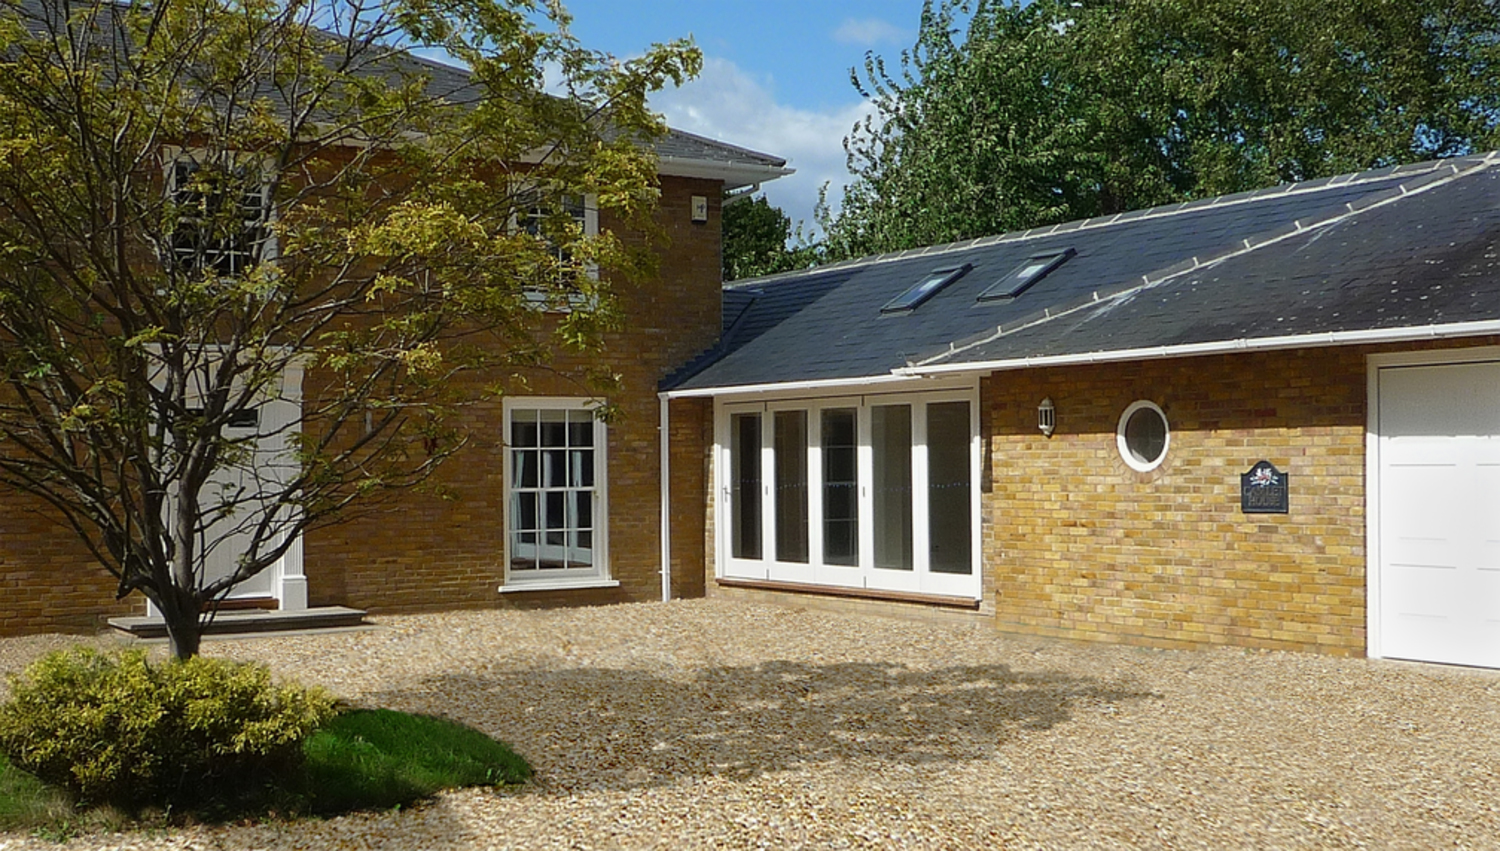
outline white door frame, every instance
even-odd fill
[[[1381,596],[1380,501],[1381,490],[1380,471],[1380,414],[1379,373],[1382,368],[1414,366],[1453,365],[1500,361],[1500,346],[1372,354],[1367,356],[1367,411],[1365,473],[1367,657],[1384,658],[1381,642]]]
[[[266,568],[264,572],[270,576],[270,593],[278,602],[280,611],[302,611],[308,609],[308,585],[304,570],[303,541],[299,534],[291,543],[283,555],[277,562]],[[303,400],[303,381],[305,373],[305,359],[298,358],[291,361],[284,371],[280,392],[272,395],[267,401],[295,405],[300,413]],[[148,616],[159,617],[161,613],[148,598],[146,607]]]
[[[981,472],[984,440],[979,431],[981,398],[977,379],[968,379],[866,388],[852,394],[836,387],[816,396],[805,389],[747,394],[726,394],[715,398],[715,434],[712,469],[715,535],[715,577],[731,579],[778,579],[813,585],[873,589],[873,501],[863,495],[859,500],[859,565],[838,568],[822,563],[820,415],[825,409],[856,408],[859,433],[858,462],[862,490],[870,485],[873,462],[870,441],[870,410],[877,404],[913,404],[913,490],[927,478],[925,441],[925,421],[917,423],[915,402],[967,401],[970,415],[970,556],[973,567],[971,574],[943,574],[925,570],[912,573],[909,592],[983,598],[983,576]],[[809,452],[809,564],[793,566],[805,575],[796,580],[775,568],[772,496],[774,477],[772,450],[774,411],[797,408],[808,412]],[[761,418],[762,559],[733,559],[730,555],[730,417],[735,414],[758,414]],[[913,494],[913,550],[926,541],[926,515],[926,491]],[[895,578],[885,575],[882,590],[897,591]]]

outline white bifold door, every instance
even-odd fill
[[[971,391],[943,393],[891,394],[723,405],[719,413],[720,542],[723,577],[980,599],[977,401]]]

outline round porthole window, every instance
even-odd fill
[[[1117,445],[1122,458],[1132,469],[1143,472],[1151,471],[1159,466],[1165,458],[1170,440],[1167,418],[1161,408],[1152,402],[1143,400],[1130,404],[1121,415],[1117,430]]]

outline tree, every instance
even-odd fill
[[[1330,0],[1310,15],[1307,6],[1286,0],[1040,0],[1030,3],[928,1],[915,47],[901,53],[898,71],[871,54],[853,83],[877,108],[845,141],[854,180],[846,190],[838,216],[821,220],[831,258],[949,241],[1358,170],[1468,152],[1496,144],[1500,91],[1494,84],[1500,37],[1500,8],[1480,0]],[[957,21],[970,12],[962,38]]]
[[[195,654],[204,622],[227,593],[280,558],[298,535],[421,483],[465,441],[445,415],[476,397],[458,387],[497,386],[513,369],[546,363],[553,347],[598,352],[604,331],[618,323],[603,267],[625,275],[650,271],[647,255],[607,231],[587,237],[568,212],[585,195],[621,221],[647,230],[655,195],[650,139],[663,128],[644,101],[649,92],[695,73],[702,59],[686,42],[657,46],[627,63],[579,47],[559,6],[534,0],[400,0],[372,6],[353,0],[167,0],[131,3],[7,0],[0,13],[0,479],[43,500],[118,580],[118,596],[142,592],[162,612],[176,657]],[[415,59],[399,48],[442,48],[469,66],[463,74]],[[559,75],[566,98],[543,92],[544,70]],[[300,400],[287,375],[308,374]],[[261,416],[278,405],[293,405],[291,417]]]
[[[779,207],[772,206],[763,194],[749,199],[727,197],[723,209],[723,276],[726,281],[806,268],[817,263],[818,247],[805,237],[800,223],[794,235],[790,219]]]

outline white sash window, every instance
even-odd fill
[[[523,398],[506,401],[507,559],[507,588],[545,584],[549,587],[600,583],[608,578],[605,480],[606,428],[594,415],[587,399]]]
[[[213,156],[201,151],[172,150],[167,160],[166,180],[168,197],[179,210],[171,235],[172,259],[183,269],[194,271],[211,269],[220,277],[243,274],[259,262],[274,258],[275,246],[270,226],[273,212],[270,196],[270,165],[255,157],[223,155]]]

